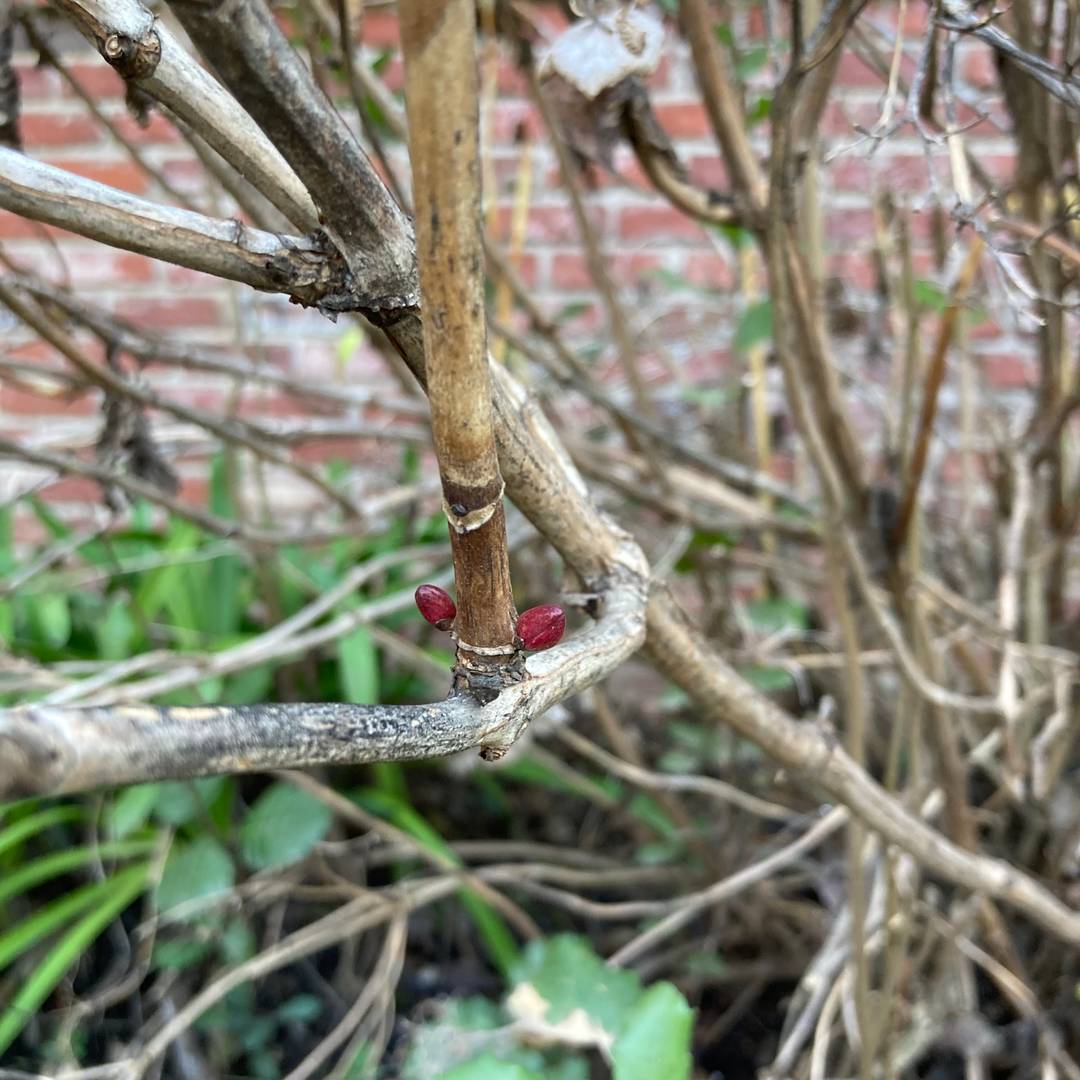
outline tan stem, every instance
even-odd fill
[[[400,6],[422,301],[424,313],[423,332],[434,444],[440,470],[454,558],[458,605],[459,666],[465,669],[503,666],[512,656],[515,614],[510,580],[502,499],[503,485],[496,456],[486,344],[478,132],[478,86],[475,47],[475,5],[469,0],[408,0]],[[469,645],[488,650],[506,647],[510,653],[489,655],[470,651]]]

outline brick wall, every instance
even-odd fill
[[[247,354],[307,379],[388,382],[384,367],[367,348],[345,337],[348,326],[214,278],[108,248],[0,213],[0,240],[8,257],[31,271],[74,286],[81,295],[132,321],[194,343]],[[619,178],[597,175],[587,195],[590,215],[638,334],[647,372],[662,396],[679,393],[679,378],[724,388],[740,376],[731,354],[732,332],[742,308],[732,250],[724,238],[685,217],[648,189],[627,152],[619,150]],[[849,376],[867,433],[879,429],[881,400],[889,391],[888,365],[867,360],[867,339],[889,328],[874,329],[874,195],[889,188],[897,205],[910,209],[916,267],[930,280],[942,277],[931,244],[935,178],[949,192],[949,155],[944,143],[925,143],[909,124],[879,142],[861,135],[882,120],[884,78],[851,51],[841,61],[839,88],[823,119],[824,266],[860,320],[855,335],[836,338],[838,361]],[[541,139],[531,144],[533,187],[521,273],[552,315],[574,310],[566,331],[618,388],[618,367],[605,342],[604,323],[552,153]],[[169,201],[158,184],[101,127],[55,71],[40,65],[23,41],[16,56],[23,98],[22,132],[27,154],[143,196]],[[206,212],[229,216],[234,208],[205,182],[203,170],[171,123],[157,113],[144,129],[126,111],[120,79],[72,32],[58,24],[50,40],[68,61],[68,69],[123,135],[142,149],[149,164]],[[685,49],[673,31],[662,66],[650,83],[655,110],[697,182],[722,186],[725,173],[697,94]],[[99,427],[98,394],[39,393],[43,385],[0,371],[0,430],[71,448],[91,444]],[[971,39],[958,47],[957,103],[966,138],[992,177],[1009,179],[1012,148],[989,51]],[[989,303],[988,318],[971,333],[971,353],[978,384],[998,397],[1025,387],[1033,375],[1033,327],[1024,326],[1007,304]],[[490,127],[489,147],[498,184],[497,238],[505,239],[514,186],[524,152],[515,135],[540,129],[516,72],[504,62]],[[384,57],[384,77],[400,92],[401,70],[394,17],[384,8],[373,8],[363,18],[362,39],[366,58]],[[214,407],[235,389],[227,379],[161,367],[150,376],[181,401]],[[60,360],[0,309],[0,356],[49,368]],[[915,0],[909,5],[900,75],[910,77],[922,38],[926,6]],[[877,4],[863,20],[866,33],[887,61],[894,28],[893,4]],[[274,391],[243,388],[244,411],[290,415],[298,406]],[[751,43],[762,36],[759,4],[744,4],[733,27],[737,41]],[[323,452],[364,457],[376,452],[370,441],[329,444]],[[51,497],[84,497],[93,486],[70,480],[51,488]],[[749,78],[751,104],[767,90],[771,76],[764,66]],[[199,496],[198,454],[192,451],[187,494]],[[2,495],[26,478],[7,469]],[[554,32],[558,25],[545,7],[539,15]],[[400,147],[390,148],[395,161],[405,161]],[[946,248],[955,228],[945,220]]]

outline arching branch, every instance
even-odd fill
[[[599,617],[587,629],[550,650],[528,657],[524,679],[504,689],[494,701],[481,708],[469,694],[452,696],[444,702],[410,706],[362,706],[339,703],[188,707],[121,706],[76,708],[34,705],[0,711],[0,800],[37,795],[57,795],[109,785],[291,767],[409,760],[444,755],[480,746],[490,757],[504,754],[535,716],[598,681],[635,653],[644,640],[647,567],[638,546],[624,538],[608,570],[599,599]]]

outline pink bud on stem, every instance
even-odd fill
[[[562,608],[552,603],[531,608],[520,615],[515,628],[525,650],[536,651],[550,648],[559,642],[565,630],[565,614]]]
[[[456,605],[448,593],[440,587],[432,584],[422,584],[415,591],[415,604],[426,621],[440,630],[447,631],[451,629],[457,612]]]

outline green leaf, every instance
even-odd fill
[[[52,649],[62,649],[70,639],[72,625],[68,595],[60,593],[41,593],[29,599],[30,620],[36,637]]]
[[[160,796],[161,785],[153,782],[129,787],[120,792],[107,812],[107,818],[110,833],[114,839],[123,839],[143,826],[149,818]]]
[[[337,365],[339,374],[343,373],[347,364],[366,342],[366,335],[359,324],[353,323],[346,330],[339,340],[337,346]]]
[[[154,816],[160,821],[173,826],[180,826],[186,824],[205,812],[218,796],[227,782],[227,777],[211,777],[190,781],[173,781],[160,784],[157,802],[154,808]]]
[[[775,598],[764,600],[746,602],[745,610],[751,625],[758,631],[769,634],[786,631],[806,631],[809,625],[809,614],[806,605],[788,598]]]
[[[201,601],[201,625],[204,632],[214,638],[235,632],[239,627],[243,613],[244,603],[241,594],[245,578],[243,561],[238,555],[224,554],[210,562],[204,579],[205,587]],[[218,453],[212,463],[209,490],[210,509],[218,516],[228,520],[236,518],[236,508],[231,485],[231,473],[228,456]]]
[[[692,1060],[690,1050],[693,1022],[693,1012],[685,999],[672,984],[664,982],[651,986],[639,999],[626,1017],[622,1030],[612,1048],[613,1080],[686,1080],[691,1076]]]
[[[773,104],[773,99],[768,96],[760,96],[747,111],[747,126],[752,127],[768,119],[771,115]]]
[[[14,642],[16,621],[15,616],[15,608],[10,602],[0,599],[0,647],[10,650]]]
[[[438,1080],[545,1080],[543,1075],[516,1063],[503,1061],[490,1054],[486,1054],[440,1074]]]
[[[595,954],[586,940],[575,935],[561,934],[550,938],[532,941],[527,945],[521,962],[513,973],[514,985],[526,983],[547,1003],[544,1021],[556,1025],[576,1009],[582,1009],[592,1021],[612,1036],[616,1035],[640,994],[640,983],[636,973],[608,966]]]
[[[581,301],[574,301],[563,306],[555,317],[556,323],[563,323],[578,318],[592,310],[592,304]]]
[[[166,939],[159,938],[155,941],[152,956],[153,966],[157,969],[180,971],[189,968],[205,959],[212,952],[213,942],[208,933],[201,936],[188,936]]]
[[[940,313],[944,312],[949,305],[949,297],[939,286],[929,280],[919,279],[913,282],[913,296],[917,305]]]
[[[784,668],[769,666],[750,665],[739,669],[739,673],[753,686],[766,693],[780,693],[788,691],[795,685],[794,677]]]
[[[109,879],[110,895],[79,921],[46,955],[30,974],[8,1006],[0,1015],[0,1057],[4,1053],[37,1011],[67,971],[92,944],[105,929],[144,889],[149,873],[149,866],[143,865],[122,871]]]
[[[658,802],[654,798],[643,792],[639,792],[632,796],[628,808],[629,812],[656,832],[669,841],[677,841],[680,837],[680,829]]]
[[[54,540],[62,540],[67,538],[72,534],[72,530],[40,496],[32,495],[26,501],[35,516],[51,535]]]
[[[379,674],[378,653],[369,630],[363,626],[359,626],[338,641],[337,647],[339,675],[345,701],[360,704],[376,704],[379,700]]]
[[[297,994],[282,1004],[277,1010],[276,1016],[280,1023],[308,1023],[320,1017],[324,1010],[324,1002],[318,997],[311,994]]]
[[[740,79],[746,79],[759,71],[765,66],[768,56],[768,48],[764,45],[757,45],[744,52],[738,59],[735,66],[736,73]]]
[[[16,564],[14,541],[14,506],[10,502],[0,507],[0,574],[8,574],[15,568]]]
[[[124,599],[116,598],[110,604],[104,617],[95,623],[92,627],[101,659],[116,661],[132,656],[134,642],[140,630],[130,613],[128,604]]]
[[[671,291],[681,291],[692,290],[693,286],[680,274],[664,267],[659,267],[650,272],[650,276],[654,278],[657,282]]]
[[[165,609],[177,627],[188,633],[179,635],[186,643],[190,643],[197,625],[188,572],[191,568],[178,559],[170,559],[162,566],[147,574],[135,594],[134,601],[146,621],[155,621]],[[162,549],[163,556],[181,556],[197,549],[202,534],[196,526],[186,521],[175,520],[170,527],[169,536]]]
[[[226,964],[235,965],[248,959],[254,955],[256,947],[255,935],[250,925],[240,916],[228,922],[217,938],[220,955]]]
[[[741,226],[726,224],[713,226],[731,245],[736,252],[746,248],[754,246],[755,242],[754,234],[749,230]]]
[[[268,663],[237,672],[227,677],[220,697],[223,702],[233,705],[251,704],[265,701],[271,697],[274,683],[274,667]]]
[[[239,830],[240,847],[245,862],[253,869],[263,869],[296,861],[307,855],[326,833],[331,823],[331,812],[324,804],[306,792],[287,783],[278,782],[265,791],[257,800],[245,818]]]
[[[743,313],[735,332],[733,343],[734,351],[744,355],[753,347],[772,340],[773,334],[773,316],[771,300],[765,299],[749,305]]]
[[[162,911],[230,890],[235,880],[235,870],[232,858],[224,848],[210,836],[201,836],[188,843],[176,842],[170,851],[155,895],[158,909]]]

